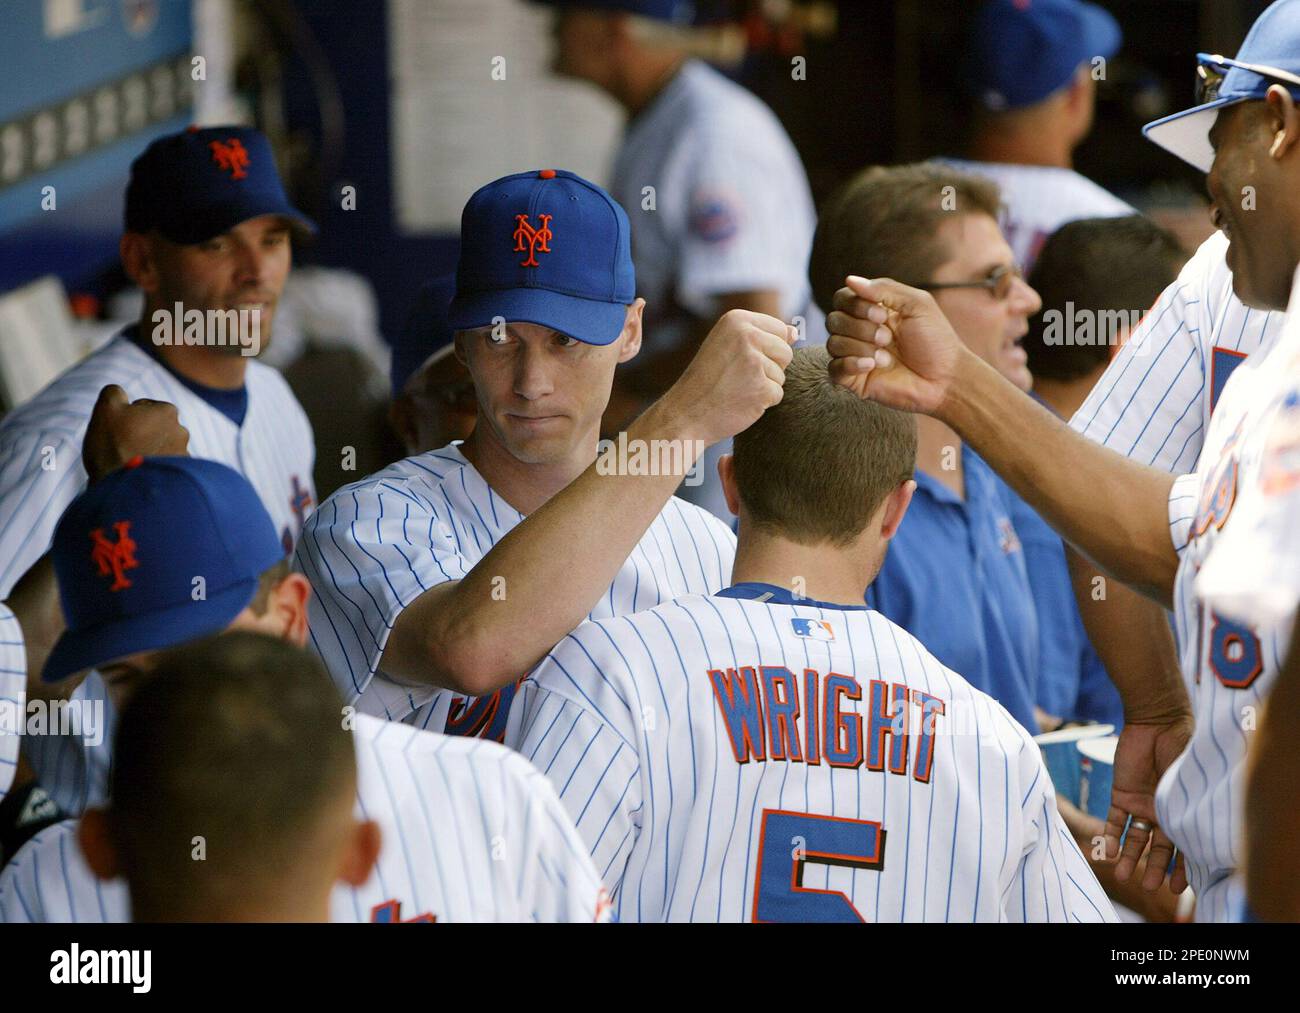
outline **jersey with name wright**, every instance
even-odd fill
[[[875,611],[817,604],[788,604],[692,595],[642,613],[582,624],[522,682],[505,737],[553,781],[612,892],[617,916],[624,921],[1111,921],[1113,910],[1060,818],[1049,778],[1032,739],[999,704],[938,663],[915,639]]]

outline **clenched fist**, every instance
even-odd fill
[[[170,403],[145,399],[130,402],[124,390],[115,384],[102,389],[92,414],[84,439],[82,457],[89,479],[93,483],[137,456],[183,456],[187,454],[188,432],[179,422],[177,408]]]
[[[687,368],[661,401],[675,416],[686,421],[692,434],[709,445],[732,436],[753,424],[767,408],[780,402],[785,378],[784,370],[791,360],[798,330],[773,316],[734,308],[722,315],[703,342]]]
[[[896,409],[939,415],[953,387],[963,357],[970,355],[931,295],[889,279],[869,280],[851,276],[836,294],[827,321],[831,378],[859,395]]]

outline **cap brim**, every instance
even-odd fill
[[[171,230],[159,227],[159,231],[168,239],[180,245],[188,245],[206,241],[227,232],[244,221],[268,215],[284,216],[292,225],[307,235],[313,235],[319,230],[315,222],[290,204],[272,197],[264,199],[245,200],[235,204],[218,205],[206,209],[201,213],[186,216]]]
[[[513,322],[529,322],[554,329],[585,343],[604,346],[613,343],[622,332],[626,316],[626,306],[621,303],[587,299],[539,288],[516,288],[459,295],[452,302],[448,317],[451,328],[458,330],[489,326],[497,319]]]
[[[1179,112],[1147,124],[1142,129],[1144,137],[1207,174],[1214,160],[1214,151],[1208,136],[1221,108],[1244,101],[1244,98],[1224,98]]]
[[[223,631],[252,600],[257,591],[259,580],[253,577],[209,595],[205,600],[183,602],[175,606],[126,619],[114,620],[81,630],[64,632],[57,641],[44,666],[41,677],[44,683],[57,682],[74,674],[135,653],[166,648]]]

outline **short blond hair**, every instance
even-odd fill
[[[916,425],[913,416],[865,400],[829,379],[830,357],[824,347],[798,349],[786,371],[782,402],[766,410],[759,420],[734,438],[734,477],[748,518],[757,528],[802,544],[848,544],[859,536],[886,497],[914,474],[916,450]]]

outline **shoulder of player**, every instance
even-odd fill
[[[462,474],[469,466],[458,453],[450,453],[448,447],[399,460],[379,471],[337,489],[326,498],[308,520],[308,527],[331,523],[332,512],[325,509],[329,504],[350,498],[380,496],[387,492],[416,508],[427,511],[431,503],[435,508],[442,505],[441,489],[452,481],[459,483]]]
[[[130,341],[119,336],[63,372],[32,398],[8,414],[0,425],[0,434],[6,437],[33,431],[63,435],[80,440],[102,387],[111,384],[122,386],[130,397],[159,396],[160,392],[151,375],[163,372],[150,358]]]
[[[252,358],[248,363],[245,384],[252,397],[274,399],[280,403],[276,405],[276,412],[281,411],[286,405],[306,422],[307,416],[298,399],[282,373],[277,369]]]
[[[374,761],[382,763],[390,759],[439,772],[438,779],[450,788],[453,797],[458,796],[457,786],[473,782],[480,790],[498,791],[501,787],[526,794],[536,790],[536,779],[540,774],[527,759],[515,751],[495,742],[476,737],[447,735],[363,714],[356,714],[353,729],[358,749],[358,761],[363,767]],[[435,779],[421,778],[423,784],[434,785]]]
[[[684,124],[701,155],[717,150],[763,152],[773,143],[793,149],[793,145],[779,119],[770,107],[750,91],[706,64],[694,62],[684,70],[689,76],[682,100]]]
[[[709,511],[695,504],[689,503],[674,494],[657,516],[655,523],[662,524],[684,523],[689,530],[711,533],[715,537],[734,547],[736,539],[731,527]]]
[[[999,183],[1005,199],[1014,199],[1017,186],[1026,186],[1036,192],[1049,190],[1061,199],[1054,203],[1074,212],[1071,202],[1085,202],[1090,214],[1137,214],[1136,209],[1088,177],[1071,168],[996,162],[982,162],[953,158],[934,159],[935,164],[971,175],[984,177]]]
[[[874,609],[859,613],[872,625],[872,635],[878,642],[887,642],[891,637],[905,666],[911,661],[924,671],[934,695],[944,697],[946,703],[954,702],[973,705],[976,718],[988,710],[1001,717],[1015,729],[1024,730],[995,699],[970,683],[964,676],[940,662],[923,643],[901,626]]]
[[[0,897],[20,882],[31,882],[41,875],[42,869],[61,872],[61,863],[54,857],[68,842],[79,856],[80,852],[75,842],[78,819],[69,818],[45,828],[27,840],[9,860],[0,874]]]

